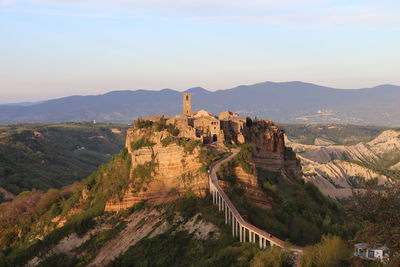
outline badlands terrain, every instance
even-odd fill
[[[335,198],[346,198],[352,196],[352,189],[361,190],[369,183],[376,183],[379,185],[383,185],[390,179],[398,177],[400,169],[400,132],[393,130],[386,130],[381,133],[369,141],[360,142],[353,145],[344,145],[338,144],[328,139],[316,138],[313,145],[302,144],[287,139],[286,144],[294,150],[301,161],[304,179],[313,183],[326,195]]]

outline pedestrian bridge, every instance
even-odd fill
[[[228,224],[232,226],[232,234],[235,238],[239,238],[240,242],[245,242],[258,243],[258,246],[262,249],[272,246],[277,246],[282,248],[291,250],[294,254],[298,255],[302,253],[301,249],[289,245],[284,241],[276,237],[269,233],[264,231],[245,221],[218,183],[217,173],[222,163],[229,161],[237,155],[238,151],[234,151],[230,156],[221,159],[211,165],[210,168],[209,180],[210,184],[210,194],[212,195],[213,203],[218,206],[219,212],[223,213],[225,217],[225,224]]]

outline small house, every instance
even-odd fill
[[[389,249],[385,246],[371,246],[367,243],[357,243],[359,244],[355,244],[355,250],[354,255],[360,257],[367,259],[374,260],[379,260],[382,262],[386,262],[389,258]]]

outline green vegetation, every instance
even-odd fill
[[[235,159],[245,172],[249,174],[256,175],[257,173],[255,167],[251,164],[253,149],[252,145],[248,144],[244,144],[243,146],[242,144],[240,151],[237,155]]]
[[[246,243],[240,243],[231,237],[231,226],[225,225],[223,215],[217,213],[217,208],[212,203],[210,194],[204,199],[196,197],[189,191],[182,197],[173,202],[158,207],[165,212],[166,220],[173,224],[170,229],[158,236],[142,240],[135,245],[129,248],[127,252],[118,257],[107,266],[111,267],[128,266],[214,266],[282,267],[287,266],[293,266],[293,255],[277,247],[271,247],[265,250],[260,250],[256,244]],[[323,237],[320,243],[307,247],[302,261],[305,266],[319,266],[323,267],[338,266],[350,266],[351,249],[340,237],[328,235]],[[182,230],[180,226],[189,220],[201,220],[217,225],[220,233],[212,232],[204,239],[198,239],[194,235]],[[180,214],[184,220],[174,220],[176,214]]]
[[[91,236],[91,238],[85,242],[79,247],[74,251],[80,255],[74,262],[73,266],[79,267],[80,266],[87,266],[95,257],[100,248],[109,240],[113,238],[120,232],[124,229],[126,225],[124,221],[115,224],[117,225],[111,229],[105,230],[101,232]]]
[[[200,170],[202,172],[207,173],[210,167],[211,163],[216,161],[222,158],[228,154],[230,153],[228,152],[223,152],[209,151],[208,149],[204,148],[200,151],[199,160],[202,164],[202,166]]]
[[[400,180],[400,170],[393,170],[389,169],[391,166],[399,162],[400,162],[400,151],[395,152],[387,153],[381,155],[377,158],[372,159],[364,159],[363,161],[357,160],[347,160],[347,161],[358,165],[372,170],[378,173],[395,179]]]
[[[201,146],[201,142],[196,140],[190,140],[186,142],[185,142],[183,146],[184,147],[184,151],[187,153],[192,154],[195,148]]]
[[[366,142],[372,140],[376,136],[385,130],[391,129],[387,127],[371,126],[343,125],[327,124],[282,124],[278,126],[283,129],[290,139],[303,144],[314,144],[315,139],[318,138],[327,139],[325,140],[331,141],[337,144],[349,145],[354,144],[361,142]]]
[[[24,191],[34,189],[45,190],[61,187],[83,179],[92,173],[99,165],[108,161],[112,155],[118,152],[124,145],[126,126],[107,124],[80,123],[46,124],[30,124],[6,126],[0,126],[0,186],[12,193],[18,194]],[[118,129],[122,133],[113,133],[112,128]]]
[[[309,267],[317,266],[319,267],[342,266],[349,266],[349,260],[352,254],[353,249],[347,245],[345,241],[338,237],[328,235],[323,237],[321,242],[312,246],[309,246],[304,249],[304,253],[302,259],[302,266]]]
[[[149,120],[144,120],[140,118],[133,122],[135,123],[133,124],[135,128],[139,129],[150,128],[153,126],[153,122]]]
[[[139,119],[134,122],[134,127],[138,129],[149,129],[152,131],[159,132],[165,130],[166,130],[173,136],[178,136],[180,132],[173,124],[168,124],[166,123],[167,119],[162,118],[159,120],[154,122],[149,120],[147,120]]]
[[[257,174],[259,183],[266,194],[273,198],[272,209],[266,210],[256,206],[248,201],[243,190],[237,182],[232,173],[227,180],[232,183],[227,193],[241,214],[251,223],[262,229],[266,230],[274,235],[298,245],[305,245],[314,244],[320,241],[323,234],[332,234],[348,238],[353,236],[358,227],[353,218],[347,217],[344,210],[331,200],[323,196],[317,188],[310,183],[306,183],[302,180],[285,173],[274,173],[258,167]],[[220,173],[224,179],[226,174]]]
[[[353,213],[363,223],[355,238],[355,242],[365,242],[371,244],[385,244],[389,249],[389,256],[392,266],[399,266],[400,262],[400,226],[399,222],[400,214],[400,181],[395,180],[380,190],[376,190],[376,188],[372,186],[367,187],[365,191],[358,192],[354,192],[352,201],[348,204],[349,212]]]
[[[194,266],[198,267],[207,266],[238,266],[250,266],[258,267],[257,263],[263,258],[259,254],[268,254],[268,250],[264,251],[259,250],[256,245],[248,243],[240,243],[231,237],[231,230],[230,226],[225,225],[223,216],[217,214],[216,207],[212,205],[211,195],[209,195],[205,198],[197,198],[189,190],[184,196],[171,203],[167,203],[159,207],[161,209],[165,211],[166,219],[170,222],[176,222],[173,218],[178,213],[185,219],[175,224],[163,234],[148,239],[144,239],[132,247],[125,253],[116,258],[109,266]],[[214,224],[219,227],[219,232],[210,232],[209,236],[204,239],[199,239],[185,231],[179,230],[179,226],[193,218]],[[275,255],[274,251],[271,255]]]
[[[55,191],[51,190],[44,194],[32,192],[32,193],[21,194],[17,199],[26,200],[25,202],[15,201],[1,204],[0,230],[7,233],[7,237],[0,240],[0,249],[5,256],[5,260],[9,266],[13,266],[18,265],[24,262],[33,255],[37,255],[41,251],[45,251],[64,237],[73,232],[82,235],[97,224],[93,218],[102,214],[107,200],[114,198],[120,198],[125,191],[130,180],[129,175],[131,163],[126,149],[123,149],[121,152],[113,157],[110,163],[100,166],[97,171],[87,178],[83,183],[87,192],[84,201],[80,198],[84,189],[79,185],[68,187],[60,191]],[[51,220],[57,215],[69,217],[68,221],[63,227],[53,230],[48,235],[44,229],[53,226]],[[45,235],[43,240],[32,238],[38,234]],[[79,211],[75,214],[68,215],[72,208],[76,208]],[[31,209],[27,204],[33,203]],[[20,207],[20,211],[15,209]]]
[[[249,144],[243,144],[240,151],[236,156],[236,157],[229,161],[222,164],[217,174],[219,178],[225,180],[234,184],[235,180],[235,177],[234,168],[239,166],[247,173],[253,175],[257,175],[257,171],[252,163],[252,153],[253,147]]]
[[[175,138],[171,136],[168,136],[164,138],[161,140],[161,142],[163,146],[164,147],[165,147],[174,142],[175,142]]]
[[[49,257],[38,265],[38,267],[55,267],[53,266],[62,267],[67,267],[71,266],[67,255],[62,253],[60,254],[55,254]]]
[[[151,142],[150,142],[147,140],[142,138],[142,139],[137,140],[131,143],[131,147],[132,151],[142,149],[140,148],[147,147],[151,147],[155,145],[155,143]]]
[[[293,256],[279,247],[275,246],[274,246],[262,251],[255,255],[253,259],[250,263],[250,267],[292,267],[293,265]]]
[[[151,178],[156,174],[155,168],[159,165],[158,164],[153,157],[152,161],[147,162],[143,164],[137,164],[133,171],[133,175],[135,187],[135,192],[137,192],[142,189],[146,191],[146,188],[143,188],[143,186],[148,184],[151,182]]]
[[[192,154],[195,148],[201,146],[202,144],[201,142],[196,140],[192,140],[188,138],[168,136],[161,140],[162,145],[165,147],[172,143],[175,143],[180,146],[184,148],[185,153],[187,153]]]

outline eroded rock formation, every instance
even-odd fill
[[[253,122],[245,128],[244,132],[245,142],[253,145],[253,159],[257,167],[260,167],[275,172],[285,171],[290,172],[296,176],[301,177],[301,167],[299,162],[296,158],[296,154],[289,148],[285,147],[285,137],[284,132],[280,129],[270,120],[260,120]]]
[[[208,188],[208,174],[201,171],[202,164],[199,159],[200,151],[200,147],[193,142],[194,148],[189,152],[183,145],[179,145],[173,141],[166,145],[166,139],[172,140],[176,137],[171,136],[166,130],[158,132],[152,132],[146,129],[130,129],[127,134],[126,145],[131,158],[131,166],[130,177],[132,181],[129,185],[121,199],[113,199],[107,202],[105,211],[115,211],[129,207],[136,203],[143,201],[148,201],[157,204],[175,199],[189,189],[199,195],[204,195]],[[134,150],[131,145],[141,140],[149,145]]]

